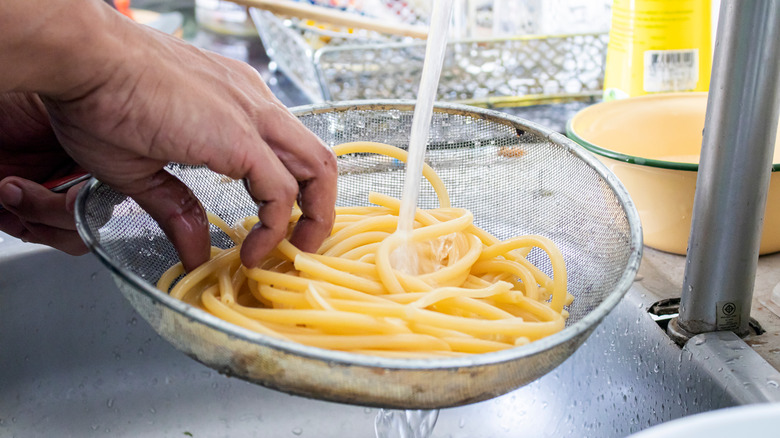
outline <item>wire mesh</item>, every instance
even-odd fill
[[[496,107],[591,98],[601,95],[608,37],[606,33],[582,33],[567,35],[535,35],[452,41],[448,45],[436,100]],[[251,10],[251,14],[270,59],[314,102],[365,99],[412,99],[416,97],[425,51],[425,42],[373,32],[318,28],[296,19],[282,19],[267,11]]]
[[[182,303],[158,305],[166,298],[152,287],[163,271],[178,261],[177,253],[156,223],[135,202],[98,183],[80,195],[76,210],[82,236],[115,273],[120,289],[158,332],[179,348],[208,365],[249,380],[297,394],[365,405],[425,408],[452,406],[493,397],[537,378],[568,357],[627,290],[638,267],[641,244],[638,217],[624,189],[592,156],[561,136],[534,125],[490,111],[446,104],[435,108],[426,160],[440,175],[451,196],[453,206],[472,210],[476,224],[502,239],[525,234],[541,234],[553,240],[561,250],[567,265],[569,290],[576,298],[569,307],[568,329],[540,341],[484,359],[450,360],[451,369],[470,368],[466,374],[451,374],[443,363],[428,369],[428,362],[399,364],[390,359],[366,359],[303,346],[290,346],[216,320]],[[361,140],[382,142],[406,148],[413,114],[412,103],[347,103],[309,108],[297,114],[302,122],[329,145]],[[339,157],[339,205],[366,205],[370,190],[400,198],[403,184],[403,165],[393,159],[369,154],[353,154]],[[208,210],[214,212],[230,224],[256,212],[256,206],[247,193],[243,183],[199,167],[173,164],[167,169],[187,184]],[[423,181],[419,205],[426,209],[439,205],[432,189]],[[551,276],[550,262],[542,251],[533,250],[528,258]],[[220,231],[212,227],[212,243],[225,248],[233,243]],[[281,376],[273,370],[284,367],[290,376]],[[379,377],[374,370],[377,366],[386,369]]]
[[[473,212],[476,224],[502,239],[527,234],[541,234],[551,239],[561,248],[568,266],[570,291],[577,297],[570,310],[572,324],[598,305],[610,292],[620,278],[630,254],[629,223],[619,199],[593,168],[570,151],[543,137],[515,126],[462,113],[437,111],[433,119],[426,161],[441,177],[450,194],[453,206],[467,208]],[[89,199],[87,221],[91,230],[97,234],[99,243],[122,268],[132,271],[151,282],[178,260],[176,253],[156,223],[132,201],[102,186]],[[362,140],[381,142],[407,148],[413,110],[409,109],[358,109],[303,115],[301,121],[329,145]],[[367,205],[368,193],[374,191],[400,198],[404,179],[404,164],[387,156],[352,154],[338,158],[340,172],[338,205]],[[257,212],[242,183],[200,167],[172,164],[168,169],[190,186],[206,208],[232,223]],[[419,204],[421,208],[434,208],[439,204],[430,185],[423,181]],[[212,226],[212,244],[222,247],[233,245],[229,238]],[[528,256],[551,275],[549,263],[543,253],[534,251]]]

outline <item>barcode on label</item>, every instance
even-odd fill
[[[644,52],[644,78],[643,87],[646,92],[663,92],[692,90],[696,88],[699,74],[699,58],[697,49],[689,50],[653,50]]]

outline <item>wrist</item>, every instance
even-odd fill
[[[96,0],[62,1],[11,0],[9,9],[0,14],[0,63],[9,67],[0,71],[0,92],[11,91],[35,92],[41,95],[62,99],[75,98],[93,88],[108,76],[113,67],[114,54],[121,53],[122,30],[128,23],[104,2]]]

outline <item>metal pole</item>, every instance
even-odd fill
[[[669,334],[682,343],[694,334],[713,331],[730,330],[741,336],[747,335],[761,232],[780,108],[780,0],[724,0],[721,5],[700,164],[699,168],[679,317],[670,323]]]

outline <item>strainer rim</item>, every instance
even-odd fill
[[[329,350],[297,343],[261,334],[230,323],[162,292],[140,276],[116,264],[91,232],[87,224],[85,207],[87,200],[103,183],[93,178],[80,190],[75,203],[75,215],[77,231],[87,246],[112,273],[149,298],[188,318],[194,319],[214,329],[241,340],[301,357],[345,365],[398,370],[419,370],[452,369],[492,366],[536,355],[566,343],[584,334],[590,333],[605,316],[618,304],[630,287],[638,270],[642,252],[641,224],[637,210],[626,189],[611,171],[580,145],[563,135],[530,121],[492,110],[451,103],[436,103],[435,111],[466,113],[504,124],[519,125],[541,137],[546,138],[565,148],[588,164],[605,182],[613,191],[626,214],[629,227],[630,253],[624,269],[615,285],[602,302],[578,321],[559,332],[525,345],[501,351],[457,357],[439,358],[390,358]],[[413,110],[414,100],[372,100],[362,101],[326,102],[295,107],[290,109],[293,114],[298,116],[320,112],[360,109],[388,109]]]

